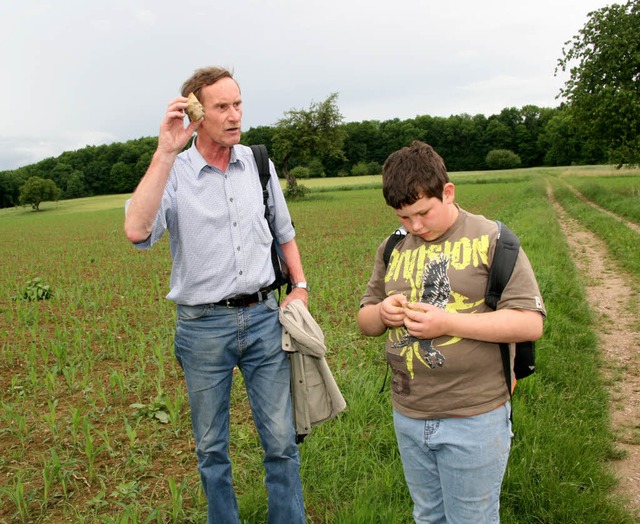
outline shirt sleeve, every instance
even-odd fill
[[[539,311],[546,316],[546,310],[534,272],[529,260],[524,250],[521,247],[519,253],[512,275],[503,292],[497,306],[498,309],[523,309]]]

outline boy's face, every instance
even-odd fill
[[[458,214],[457,208],[454,204],[455,192],[453,183],[448,183],[444,186],[443,195],[443,200],[433,197],[422,197],[413,204],[405,206],[399,209],[395,209],[395,212],[405,229],[410,233],[429,241],[435,240],[441,236],[452,226],[456,219]]]

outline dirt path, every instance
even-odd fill
[[[623,451],[621,459],[612,462],[614,470],[620,481],[618,491],[629,500],[629,506],[640,517],[640,355],[638,351],[640,333],[634,330],[637,320],[633,314],[633,302],[638,300],[636,293],[629,284],[629,280],[608,253],[605,243],[578,222],[569,217],[562,207],[556,202],[549,186],[548,195],[556,211],[578,268],[582,276],[589,301],[594,312],[605,364],[605,372],[611,388],[611,418],[618,448]],[[605,212],[610,213],[589,202],[593,206]],[[626,223],[624,219],[616,216],[621,222]]]

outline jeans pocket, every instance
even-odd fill
[[[264,302],[265,305],[269,310],[274,311],[278,311],[279,307],[278,300],[276,299],[275,292],[271,291],[268,295],[266,300]]]
[[[184,321],[195,320],[200,318],[204,316],[207,310],[207,305],[198,305],[194,306],[184,305],[177,305],[177,317],[179,321]]]

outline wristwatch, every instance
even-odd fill
[[[309,285],[306,283],[308,282],[299,282],[291,285],[292,290],[293,289],[300,288],[307,290],[308,293],[309,291]]]

